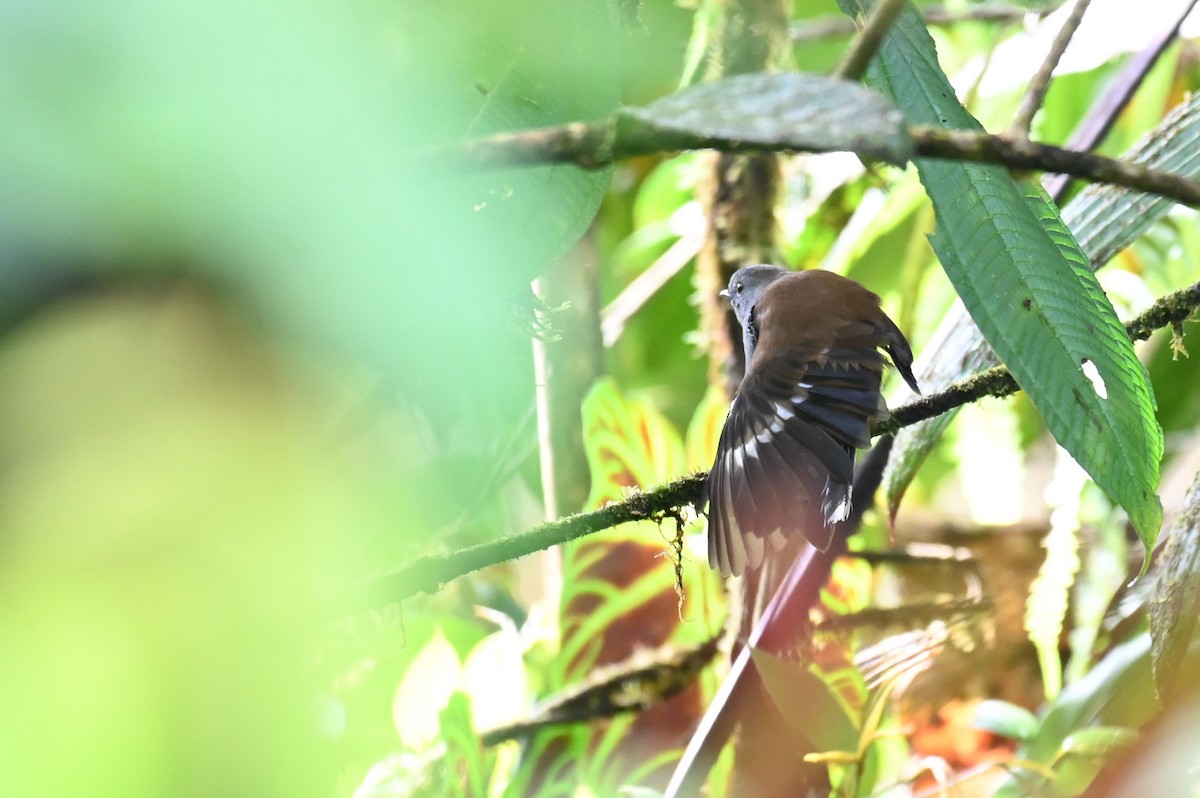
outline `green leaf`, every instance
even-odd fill
[[[972,725],[976,727],[1004,737],[1023,741],[1032,738],[1039,728],[1039,721],[1031,712],[1023,707],[1004,701],[992,699],[983,701],[976,707]]]
[[[1185,496],[1182,510],[1164,547],[1150,602],[1150,626],[1154,673],[1158,695],[1164,701],[1175,692],[1189,646],[1193,638],[1200,609],[1200,544],[1200,473]]]
[[[507,40],[486,42],[485,52],[499,49],[498,55],[479,64],[476,79],[481,91],[478,109],[464,133],[469,138],[496,132],[533,128],[608,116],[619,103],[616,63],[618,25],[611,0],[524,0],[504,5],[504,20],[486,18],[511,34]],[[525,261],[527,279],[531,279],[575,244],[590,225],[609,185],[612,169],[586,170],[560,164],[489,172],[471,179],[475,196],[470,223],[504,231],[523,230],[521,239],[512,241],[511,257]]]
[[[1047,553],[1030,588],[1023,624],[1038,654],[1045,694],[1050,699],[1060,693],[1062,682],[1062,664],[1059,645],[1073,585],[1080,566],[1080,525],[1079,498],[1087,478],[1071,460],[1059,452],[1054,477],[1045,492],[1052,508],[1051,527],[1043,542]]]
[[[1102,759],[1118,753],[1136,741],[1138,735],[1136,730],[1124,727],[1106,726],[1097,726],[1082,729],[1069,735],[1062,743],[1061,755],[1066,756],[1071,755]]]
[[[454,692],[438,717],[441,739],[445,746],[443,767],[439,769],[447,781],[442,785],[443,795],[452,796],[480,796],[485,794],[488,770],[485,753],[478,737],[473,730],[471,704],[469,698],[461,692]]]
[[[985,337],[1033,402],[1051,432],[1099,485],[1125,509],[1149,551],[1157,535],[1163,511],[1155,493],[1163,444],[1148,379],[1119,320],[1091,271],[1087,260],[1042,190],[1021,188],[1002,167],[917,159],[918,170],[938,216],[932,243],[946,272]],[[912,122],[978,130],[980,125],[961,107],[937,62],[933,44],[916,11],[909,7],[899,17],[870,72],[871,81],[888,89]],[[844,10],[853,11],[849,0],[839,0]]]
[[[1085,727],[1106,726],[1139,727],[1161,709],[1154,696],[1150,676],[1150,641],[1147,633],[1114,647],[1080,680],[1067,686],[1046,708],[1036,734],[1015,752],[1015,758],[1049,766],[1059,762],[1065,741]],[[1026,772],[1007,778],[993,794],[997,798],[1013,798],[1030,795],[1034,776]],[[1091,777],[1091,772],[1080,772],[1078,758],[1069,758],[1063,765],[1070,765],[1066,780],[1077,783]]]
[[[913,150],[903,116],[886,97],[859,84],[828,76],[792,73],[738,75],[692,86],[642,107],[623,108],[618,115],[619,140],[630,141],[651,135],[660,138],[697,136],[774,149],[789,149],[808,152],[851,151],[865,158],[904,164]]]
[[[805,735],[822,752],[857,752],[859,745],[859,735],[855,724],[840,701],[823,680],[800,663],[786,661],[764,650],[754,648],[752,652],[753,661],[769,693],[782,714],[794,728]]]
[[[1062,219],[1076,235],[1081,246],[1094,264],[1102,265],[1138,238],[1175,206],[1174,202],[1162,197],[1112,185],[1093,184],[1078,194],[1062,211]],[[1200,95],[1194,95],[1174,109],[1159,126],[1122,157],[1122,159],[1190,178],[1200,177]]]
[[[1134,242],[1175,205],[1167,199],[1115,186],[1095,184],[1082,191],[1062,211],[1062,218],[1096,269]],[[961,304],[955,305],[932,337],[915,369],[927,392],[939,390],[952,382],[999,363]],[[1200,177],[1200,96],[1194,96],[1171,112],[1159,127],[1122,158],[1192,178]],[[890,512],[894,514],[902,496],[928,454],[956,414],[952,411],[899,431],[884,478],[884,490]]]

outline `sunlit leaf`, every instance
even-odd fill
[[[1086,482],[1086,475],[1065,452],[1059,451],[1054,478],[1047,488],[1047,502],[1052,508],[1049,530],[1044,541],[1047,554],[1031,586],[1025,613],[1025,628],[1038,653],[1046,698],[1057,696],[1062,684],[1062,666],[1059,650],[1059,643],[1067,613],[1071,588],[1080,567],[1080,494]]]
[[[491,729],[515,721],[527,711],[530,702],[521,642],[514,627],[502,628],[480,641],[471,651],[462,666],[462,689],[470,697],[475,726],[479,729]]]
[[[1098,726],[1081,729],[1071,734],[1063,741],[1061,752],[1063,756],[1082,756],[1096,758],[1104,758],[1116,755],[1136,741],[1138,735],[1135,730],[1123,727]]]
[[[393,722],[400,739],[408,747],[419,749],[429,746],[438,738],[440,731],[439,715],[461,683],[461,663],[454,649],[440,632],[436,632],[410,665],[396,693],[393,705]]]
[[[696,470],[706,470],[712,465],[729,406],[729,401],[723,390],[717,386],[710,386],[703,399],[697,407],[687,430],[686,439],[686,460],[688,468]]]

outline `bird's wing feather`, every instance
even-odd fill
[[[766,362],[756,362],[733,401],[718,446],[718,453],[703,495],[709,502],[710,534],[710,563],[724,574],[740,574],[745,567],[758,568],[766,552],[798,533],[823,551],[831,542],[834,524],[846,517],[849,507],[855,448],[868,447],[872,422],[881,416],[879,385],[883,362],[874,345],[853,341],[813,355],[792,354]]]

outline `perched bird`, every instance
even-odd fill
[[[727,416],[714,463],[706,481],[701,502],[709,504],[709,563],[727,577],[760,567],[767,549],[776,550],[797,534],[822,551],[828,549],[837,523],[849,517],[855,448],[868,448],[873,424],[889,416],[880,391],[885,349],[909,386],[919,393],[911,368],[913,355],[906,338],[880,307],[880,298],[850,279],[822,270],[792,272],[768,264],[739,268],[721,295],[729,298],[742,330],[747,369]]]

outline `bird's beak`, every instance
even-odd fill
[[[725,299],[729,299],[730,295],[727,288],[723,289],[719,292],[719,296]]]

